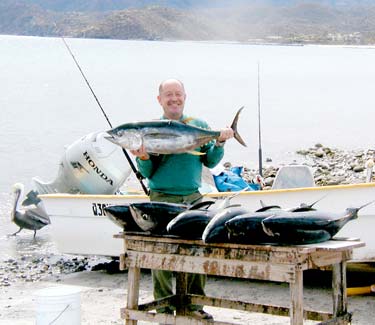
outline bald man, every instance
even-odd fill
[[[131,150],[131,153],[137,157],[137,164],[140,172],[148,181],[150,189],[150,200],[155,201],[190,204],[201,200],[202,196],[199,190],[201,186],[201,177],[203,165],[209,168],[215,167],[223,158],[225,141],[234,136],[234,131],[230,128],[225,128],[220,131],[220,138],[194,150],[204,153],[203,155],[193,155],[188,153],[164,155],[151,155],[142,147],[138,150]],[[184,123],[203,128],[209,128],[208,124],[203,120],[185,115],[184,110],[186,96],[184,84],[180,80],[174,79],[167,79],[160,84],[157,99],[163,110],[163,115],[161,119],[175,120]],[[154,298],[158,299],[173,295],[172,272],[160,270],[152,270],[154,293]],[[204,289],[207,275],[193,274],[188,274],[188,294],[205,295]],[[189,316],[202,319],[213,319],[211,315],[204,311],[202,305],[189,305]],[[158,312],[173,314],[175,306],[158,309]]]

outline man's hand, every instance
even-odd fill
[[[234,130],[228,127],[220,130],[220,135],[217,140],[219,142],[224,142],[229,139],[234,137]]]
[[[148,160],[150,157],[148,153],[146,151],[144,145],[142,145],[139,149],[135,150],[129,150],[134,156],[138,157],[142,160]]]

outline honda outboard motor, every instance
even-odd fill
[[[34,189],[40,194],[57,193],[69,193],[73,194],[77,193],[86,194],[114,194],[123,184],[130,174],[131,169],[127,160],[120,146],[116,145],[105,139],[106,132],[96,132],[88,134],[67,147],[65,152],[61,160],[57,176],[54,181],[47,183],[42,181],[35,177],[32,180]]]

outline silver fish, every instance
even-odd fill
[[[166,227],[169,222],[180,213],[188,209],[189,207],[188,205],[175,203],[161,202],[157,202],[152,201],[148,202],[142,202],[132,203],[129,205],[130,211],[136,224],[144,231],[148,231],[155,234],[161,234],[166,232]]]
[[[171,154],[182,153],[205,154],[196,151],[196,149],[219,137],[220,131],[209,130],[186,124],[178,121],[170,120],[159,120],[157,121],[152,121],[128,123],[119,126],[108,131],[108,140],[126,149],[133,150],[137,150],[143,145],[147,152],[155,154]],[[243,107],[241,107],[236,114],[231,126],[234,131],[234,136],[238,142],[245,146],[247,146],[237,131],[237,126],[239,115]]]
[[[269,217],[262,220],[262,224],[264,232],[271,236],[277,237],[279,242],[290,243],[307,242],[301,236],[305,230],[311,233],[318,230],[324,231],[332,237],[348,222],[354,219],[358,218],[358,211],[368,205],[373,203],[373,201],[357,208],[348,208],[343,212],[339,213],[337,212],[321,211],[317,210],[309,211],[285,212],[280,214],[276,213]],[[292,233],[295,229],[299,231],[295,237]]]
[[[202,240],[206,243],[224,243],[229,241],[229,235],[228,230],[225,226],[225,223],[229,220],[235,217],[249,212],[248,209],[241,207],[231,207],[233,208],[228,207],[215,215],[209,222],[203,232],[202,236]]]
[[[189,239],[198,239],[202,238],[203,232],[210,221],[215,215],[227,208],[237,206],[239,205],[231,205],[230,200],[238,195],[241,192],[237,192],[232,195],[227,196],[218,204],[216,208],[208,209],[214,201],[207,201],[201,202],[197,204],[185,211],[178,214],[175,218],[170,221],[166,227],[168,234],[177,236],[182,238]],[[211,204],[205,209],[201,209],[205,204],[207,205]]]

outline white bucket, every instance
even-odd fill
[[[36,301],[36,325],[78,325],[81,323],[80,302],[80,289],[76,287],[63,286],[59,287],[52,287],[39,290],[35,293]]]

